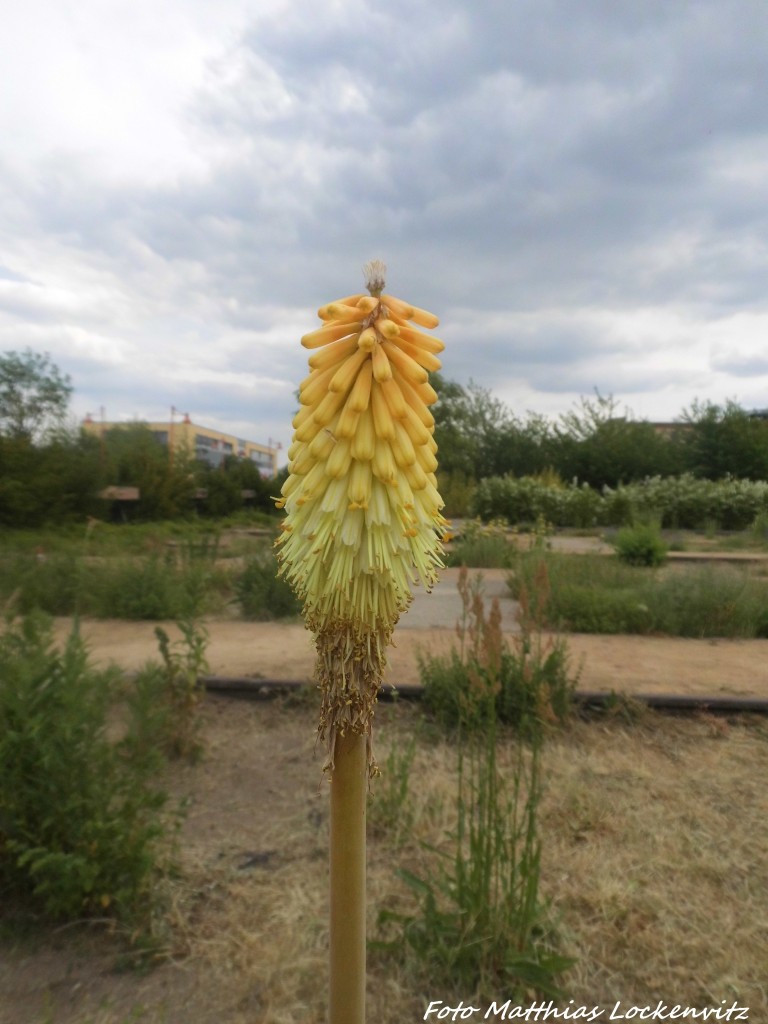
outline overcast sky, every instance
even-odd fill
[[[557,415],[597,389],[644,419],[673,419],[695,398],[768,408],[768,4],[763,0],[269,0],[26,0],[4,7],[0,54],[0,350],[45,350],[74,383],[73,412],[79,417],[104,407],[107,419],[165,419],[172,405],[199,421],[259,441],[290,441],[295,390],[307,367],[299,336],[317,326],[317,306],[362,288],[362,263],[377,256],[389,266],[388,290],[439,315],[446,377],[489,387],[515,411]]]

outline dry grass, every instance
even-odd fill
[[[768,962],[768,728],[761,720],[676,719],[622,712],[611,718],[576,723],[546,740],[544,755],[545,796],[541,808],[544,894],[550,899],[564,951],[579,958],[564,986],[577,1005],[655,1005],[658,1000],[707,1007],[732,998],[751,1008],[750,1020],[768,1020],[766,969]],[[131,1019],[160,1024],[276,1024],[324,1022],[326,994],[327,794],[318,758],[312,757],[315,710],[311,707],[238,703],[211,698],[204,709],[206,758],[198,767],[181,769],[173,784],[192,799],[181,846],[182,874],[170,890],[170,960],[146,975],[113,972],[114,952],[89,935],[39,936],[5,943],[0,968],[0,1024],[124,1024]],[[424,723],[417,707],[379,708],[379,760],[384,763],[391,743],[403,747],[414,734],[418,738],[411,778],[414,835],[395,839],[380,822],[369,843],[369,935],[374,936],[378,906],[407,907],[410,896],[393,872],[399,864],[424,872],[430,857],[417,840],[440,841],[454,820],[455,750]],[[371,955],[368,1019],[385,1024],[421,1021],[427,1000],[447,997],[443,992],[422,991],[405,966]]]

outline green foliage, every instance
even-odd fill
[[[449,472],[438,469],[437,474],[437,482],[438,490],[445,504],[444,513],[447,517],[464,517],[470,515],[471,511],[476,482],[473,476],[460,469],[455,469]]]
[[[480,520],[469,520],[464,522],[460,538],[450,544],[447,550],[447,566],[465,566],[475,568],[508,568],[512,565],[513,549],[507,536],[506,524],[502,521],[495,521],[485,525]]]
[[[465,663],[452,661],[454,670],[460,664],[472,686],[458,706],[457,828],[448,837],[449,850],[433,849],[434,861],[427,876],[401,869],[397,873],[415,895],[418,910],[404,913],[385,910],[380,915],[380,924],[396,934],[383,948],[415,961],[418,973],[442,991],[479,994],[487,998],[502,992],[516,998],[535,994],[559,997],[558,976],[574,962],[557,952],[546,906],[540,901],[541,845],[538,833],[538,808],[541,796],[540,754],[542,734],[538,701],[515,708],[513,716],[520,730],[512,743],[512,764],[500,764],[499,693],[504,691],[500,655],[499,624],[494,610],[486,621],[477,589],[471,591],[465,573],[461,590],[465,605],[465,627],[472,650]]]
[[[38,557],[34,553],[5,558],[0,585],[0,597],[13,597],[16,609],[23,614],[36,609],[52,615],[82,614],[94,617],[139,620],[177,619],[216,607],[216,601],[229,586],[225,573],[215,568],[212,557],[204,558],[191,553],[192,547],[183,546],[144,558],[86,559],[71,553]]]
[[[723,407],[712,403],[695,401],[689,410],[683,411],[683,421],[688,427],[678,435],[687,467],[696,477],[718,480],[734,477],[757,481],[768,481],[768,420],[750,415],[733,401],[728,401]]]
[[[563,477],[588,482],[591,487],[598,489],[606,486],[615,487],[621,483],[640,480],[652,474],[674,475],[684,468],[679,451],[670,438],[661,434],[648,422],[634,420],[628,412],[620,414],[613,398],[596,393],[593,399],[581,398],[575,408],[563,415],[554,429],[553,461]]]
[[[473,506],[476,514],[484,521],[501,518],[513,524],[531,525],[542,519],[556,526],[594,527],[601,520],[601,495],[586,485],[565,485],[549,476],[533,476],[518,478],[507,476],[486,478],[477,485]]]
[[[99,591],[93,595],[98,602],[99,617],[147,620],[174,619],[184,614],[196,601],[200,572],[196,570],[184,572],[174,567],[170,558],[151,557],[147,559],[123,562],[113,567],[108,577],[101,575]]]
[[[96,495],[101,485],[101,473],[95,441],[80,435],[71,436],[62,432],[48,437],[45,443],[34,444],[27,436],[0,436],[0,525],[8,527],[18,526],[37,527],[50,522],[60,522],[77,517],[84,521],[87,515],[98,514],[104,507]]]
[[[166,631],[158,626],[155,630],[163,665],[160,677],[162,684],[159,695],[168,710],[163,739],[163,747],[170,756],[196,760],[202,750],[199,738],[199,718],[197,713],[205,692],[200,677],[208,672],[206,653],[209,637],[208,630],[192,617],[188,616],[176,623],[182,635],[180,640],[172,642]]]
[[[542,608],[542,620],[554,627],[585,633],[626,633],[697,637],[763,637],[768,630],[768,592],[766,583],[734,568],[690,565],[667,569],[661,574],[649,568],[632,567],[606,556],[566,555],[537,551],[520,555],[508,582],[514,597],[524,593],[545,563],[551,586]]]
[[[196,486],[191,457],[182,452],[174,452],[172,457],[167,447],[161,444],[146,425],[139,422],[109,429],[104,434],[101,446],[105,484],[138,487],[140,492],[140,500],[131,514],[136,518],[146,520],[170,519],[191,514]]]
[[[702,529],[708,523],[717,522],[724,530],[742,530],[747,528],[761,511],[768,510],[768,482],[726,478],[716,481],[696,478],[689,473],[675,478],[652,477],[626,488],[632,510],[633,521],[655,516],[661,526],[679,529]]]
[[[764,544],[768,541],[768,510],[757,514],[754,520],[750,525],[749,530],[752,537],[757,543]]]
[[[149,781],[158,764],[155,750],[108,740],[107,722],[117,694],[115,674],[92,670],[76,627],[60,653],[54,649],[47,620],[31,615],[20,622],[6,621],[0,640],[0,880],[1,904],[20,900],[54,918],[75,919],[87,916],[113,916],[132,926],[148,927],[153,908],[153,885],[160,863],[160,842],[164,833],[162,810],[167,796]]]
[[[435,864],[426,878],[404,868],[395,872],[413,892],[419,905],[413,914],[382,910],[378,924],[396,931],[397,938],[381,945],[391,953],[414,961],[422,978],[443,991],[464,995],[473,991],[489,999],[500,992],[518,999],[534,993],[555,998],[561,995],[557,978],[575,962],[555,951],[555,936],[547,921],[548,909],[540,899],[541,845],[538,835],[538,807],[541,793],[539,751],[536,744],[527,760],[519,741],[508,785],[497,763],[497,740],[491,724],[484,743],[471,743],[467,754],[460,750],[458,772],[458,825],[452,839],[453,853],[435,851]]]
[[[14,608],[23,615],[36,610],[51,615],[71,615],[78,611],[78,597],[84,585],[84,567],[81,560],[72,555],[62,555],[38,558],[36,554],[25,554],[5,559],[0,577],[0,598],[5,599],[13,598]]]
[[[620,529],[613,540],[613,545],[620,560],[629,565],[652,567],[660,566],[666,561],[668,548],[662,539],[657,528],[651,525],[637,525]]]
[[[746,529],[762,512],[768,512],[768,482],[730,479],[715,481],[697,479],[690,474],[675,477],[652,477],[613,489],[605,487],[599,492],[585,485],[552,483],[540,477],[494,477],[483,480],[477,486],[473,503],[475,514],[486,521],[501,517],[514,524],[533,523],[540,515],[557,527],[626,526],[656,518],[660,526],[677,529],[699,529],[708,521],[716,521],[726,530]]]
[[[71,380],[67,375],[63,375],[51,360],[49,355],[37,353],[28,348],[23,353],[11,352],[0,353],[0,433],[15,438],[35,439],[63,423],[72,389]]]
[[[764,581],[753,579],[738,569],[731,567],[700,566],[674,571],[656,586],[649,586],[644,596],[651,620],[651,633],[666,632],[672,635],[688,637],[768,638],[768,584]]]
[[[263,512],[274,512],[274,502],[270,495],[279,493],[279,487],[276,482],[264,478],[255,464],[250,459],[228,456],[220,466],[215,468],[199,464],[196,468],[196,477],[198,485],[208,493],[200,505],[200,512],[205,516],[219,518],[234,515],[244,508],[257,509]]]
[[[270,551],[270,555],[257,555],[248,560],[244,569],[234,580],[234,589],[244,618],[254,620],[264,621],[292,616],[301,614],[301,605],[290,586],[282,577],[277,575],[277,563]]]
[[[546,723],[563,723],[570,713],[576,680],[570,677],[567,646],[563,638],[543,637],[539,628],[548,599],[549,584],[546,573],[546,563],[542,561],[540,570],[520,593],[520,631],[510,648],[501,631],[501,617],[497,599],[492,604],[490,615],[485,614],[480,576],[472,584],[465,569],[458,583],[464,613],[458,628],[460,647],[443,657],[425,656],[420,659],[420,671],[424,692],[424,705],[444,727],[478,728],[483,724],[487,701],[488,679],[492,678],[496,713],[500,721],[511,725],[526,735],[538,733]]]

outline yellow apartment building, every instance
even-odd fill
[[[255,464],[263,476],[272,477],[277,474],[279,446],[261,444],[194,423],[186,413],[177,422],[175,413],[169,420],[157,422],[136,421],[141,425],[147,427],[161,445],[170,448],[171,452],[182,452],[213,467],[220,465],[229,455],[248,459]],[[112,422],[100,419],[96,421],[88,414],[82,424],[84,430],[96,436],[102,436],[106,431],[116,428],[124,428],[135,424],[123,422]]]

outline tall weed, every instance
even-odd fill
[[[518,617],[520,631],[509,644],[502,634],[500,609],[497,599],[492,602],[490,614],[486,617],[480,577],[471,582],[466,568],[461,571],[458,586],[462,601],[462,617],[457,626],[459,645],[446,656],[421,656],[420,670],[424,691],[424,704],[445,727],[480,727],[487,698],[485,676],[490,672],[494,681],[493,698],[498,719],[528,734],[541,730],[546,723],[563,723],[570,712],[578,675],[571,677],[567,644],[562,637],[543,636],[541,627],[549,597],[549,585],[545,561],[541,560],[541,569],[519,592],[520,609]]]
[[[403,748],[396,744],[390,748],[380,776],[376,782],[369,806],[367,818],[369,827],[375,834],[385,835],[397,846],[404,842],[413,824],[414,813],[411,798],[411,773],[416,750],[416,740],[412,738]]]
[[[202,749],[199,739],[199,718],[197,713],[205,691],[200,679],[208,670],[206,652],[209,636],[207,629],[191,616],[180,620],[177,624],[183,637],[173,643],[164,629],[156,626],[155,631],[163,664],[159,678],[161,682],[159,697],[167,707],[168,715],[164,738],[164,747],[169,755],[195,761]]]
[[[534,993],[555,998],[559,996],[559,977],[574,961],[559,954],[547,907],[540,898],[541,846],[538,830],[538,809],[541,796],[541,708],[535,702],[516,711],[519,731],[506,745],[499,735],[498,696],[502,690],[500,617],[493,610],[486,620],[477,588],[473,592],[464,572],[462,586],[466,620],[460,635],[469,648],[466,673],[470,682],[458,704],[457,827],[448,837],[447,849],[430,848],[434,858],[427,876],[403,869],[396,872],[416,897],[417,909],[412,912],[382,911],[379,924],[395,936],[381,945],[415,962],[417,972],[434,986],[459,994],[477,993],[487,999],[501,991],[516,998]],[[502,754],[512,752],[508,763]]]

